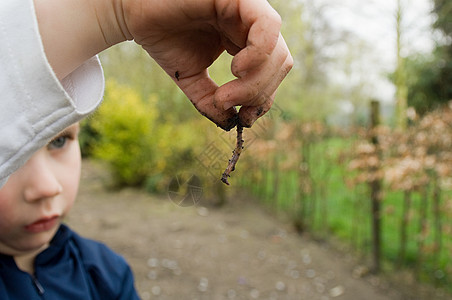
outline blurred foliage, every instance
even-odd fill
[[[452,99],[452,6],[452,2],[448,0],[435,0],[434,5],[433,14],[437,17],[434,26],[439,32],[440,37],[436,47],[431,54],[423,55],[416,54],[408,57],[406,62],[408,78],[408,104],[412,106],[421,114],[431,111],[446,103]]]
[[[434,0],[434,8],[433,12],[437,15],[437,19],[434,25],[436,29],[440,29],[446,36],[452,37],[452,24],[451,20],[452,8],[452,2],[449,0]]]
[[[452,47],[448,46],[438,46],[432,54],[428,55],[413,55],[407,58],[406,63],[408,78],[408,104],[416,109],[420,114],[424,114],[437,108],[452,99]]]
[[[429,57],[422,55],[414,55],[406,59],[407,73],[413,75],[408,77],[408,104],[415,109],[418,113],[423,114],[435,108],[441,101],[440,92],[437,85],[437,81],[439,77],[439,71],[437,58],[435,56]]]
[[[336,99],[338,90],[332,85],[328,85],[328,69],[335,61],[329,50],[331,46],[340,40],[336,32],[332,30],[322,13],[322,7],[318,7],[308,1],[293,1],[271,0],[271,4],[278,12],[284,21],[283,26],[281,30],[294,58],[294,67],[282,84],[276,96],[276,101],[285,112],[287,117],[307,120],[324,119],[338,108]]]
[[[126,185],[135,186],[152,183],[153,187],[148,187],[158,191],[163,189],[161,180],[168,176],[172,176],[181,166],[188,167],[194,163],[193,144],[199,143],[200,135],[193,134],[194,124],[180,124],[176,126],[160,117],[160,112],[157,108],[157,104],[160,100],[157,95],[153,94],[144,99],[133,89],[125,85],[119,84],[115,81],[109,80],[106,85],[105,98],[104,102],[94,116],[83,124],[84,131],[90,133],[91,139],[89,143],[85,143],[85,147],[89,146],[92,156],[108,162],[111,167],[114,184],[120,186]],[[160,180],[155,180],[156,176]]]
[[[369,183],[381,179],[382,258],[385,272],[405,268],[412,270],[417,278],[446,288],[452,285],[452,234],[452,103],[422,117],[412,115],[411,126],[404,132],[382,126],[373,131],[365,127],[343,129],[328,126],[321,122],[302,122],[295,120],[285,122],[279,119],[266,119],[270,130],[252,137],[250,132],[245,130],[245,148],[252,139],[252,143],[243,153],[236,172],[243,168],[248,171],[236,179],[244,189],[251,192],[265,205],[275,212],[289,217],[298,230],[320,238],[329,239],[337,237],[364,257],[368,257],[371,252],[372,233],[371,228],[371,208]],[[371,136],[378,135],[379,149],[371,142]]]

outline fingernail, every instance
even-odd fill
[[[245,70],[237,72],[237,76],[238,78],[242,78],[246,76],[248,72]]]
[[[234,107],[233,103],[229,102],[224,102],[223,105],[223,109],[226,110],[230,109],[233,105]]]

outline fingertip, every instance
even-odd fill
[[[262,104],[254,106],[242,106],[238,114],[239,118],[239,123],[244,127],[252,127],[256,120],[260,118],[266,114],[271,108],[274,100],[275,94],[275,92],[273,95],[263,97],[266,99]]]
[[[256,120],[267,112],[267,110],[262,106],[252,107],[248,106],[250,107],[242,107],[239,112],[239,124],[244,127],[250,128],[254,124]]]
[[[227,118],[225,122],[224,123],[224,127],[220,127],[226,131],[230,131],[232,128],[236,127],[239,122],[239,116],[235,109],[234,108],[234,113],[231,117]]]
[[[224,102],[223,105],[223,109],[226,110],[227,110],[233,107],[235,105],[231,102]]]
[[[207,107],[200,109],[199,107],[198,109],[202,115],[206,117],[214,123],[219,127],[226,131],[229,131],[236,126],[239,120],[237,111],[234,106],[227,110],[216,109],[213,105],[212,107]]]

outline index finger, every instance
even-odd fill
[[[267,1],[263,0],[249,0],[245,1],[239,1],[239,5],[238,9],[243,26],[248,28],[244,49],[236,54],[232,62],[231,69],[232,73],[239,78],[245,75],[247,71],[251,70],[267,59],[273,52],[278,42],[281,25],[281,18],[277,12],[273,9]]]
[[[218,13],[219,21],[224,20],[226,35],[234,44],[241,46],[241,50],[236,53],[231,64],[231,71],[238,78],[223,85],[217,92],[214,100],[217,106],[226,109],[236,105],[253,106],[258,106],[267,101],[269,95],[272,95],[291,67],[290,60],[286,59],[291,55],[280,34],[281,19],[277,12],[265,0],[243,0],[241,1],[228,1],[222,11]],[[237,29],[247,28],[247,34],[242,42],[243,34],[235,34]],[[231,24],[232,20],[237,19],[234,13],[240,17],[241,27]]]

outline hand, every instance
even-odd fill
[[[269,110],[274,98],[276,89],[292,67],[293,61],[280,32],[281,21],[279,16],[265,0],[69,0],[34,0],[39,27],[46,55],[57,77],[61,79],[92,56],[117,43],[133,39],[144,47],[148,52],[175,81],[200,112],[225,130],[231,130],[239,120],[242,126],[250,127],[254,121]],[[238,78],[219,87],[209,77],[207,69],[216,59],[225,50],[235,57],[232,62],[231,71]],[[238,104],[242,106],[238,115],[235,108]]]
[[[177,84],[201,113],[225,130],[231,130],[239,121],[242,126],[249,127],[261,116],[269,110],[273,102],[276,89],[292,67],[293,61],[288,49],[280,33],[281,20],[279,16],[265,0],[196,0],[149,1],[123,0],[125,35],[130,36],[147,51]],[[209,77],[207,69],[224,50],[234,56],[231,69],[236,79],[220,87]],[[234,106],[242,105],[238,116]]]

